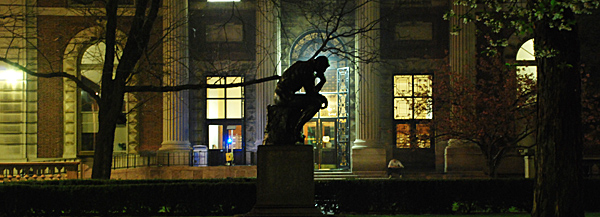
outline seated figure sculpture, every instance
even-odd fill
[[[330,66],[327,57],[321,56],[316,58],[306,61],[297,61],[284,72],[278,82],[275,90],[274,105],[268,106],[268,121],[265,134],[264,144],[288,144],[303,143],[304,138],[302,134],[302,129],[305,123],[309,121],[319,110],[328,107],[327,99],[319,93],[326,81],[324,74],[325,70]],[[302,89],[304,87],[304,93],[295,93]],[[319,82],[315,85],[315,78],[319,78]]]

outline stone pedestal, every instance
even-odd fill
[[[324,216],[315,206],[314,199],[314,190],[313,147],[306,145],[264,145],[258,147],[257,180],[257,200],[256,204],[252,210],[243,216]]]
[[[451,139],[448,143],[448,145],[445,150],[445,167],[444,172],[448,173],[457,172],[480,171],[484,171],[486,163],[485,158],[482,154],[481,149],[476,145],[472,143],[464,141]]]

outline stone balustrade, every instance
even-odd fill
[[[80,162],[22,162],[18,163],[0,163],[0,182],[26,181],[33,180],[52,180],[75,179],[79,179],[79,170]]]

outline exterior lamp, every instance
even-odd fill
[[[13,87],[23,81],[23,72],[17,71],[13,69],[8,68],[0,67],[0,81],[3,81],[7,83],[8,84],[13,85]]]
[[[12,69],[3,68],[5,69],[0,69],[0,80],[8,82],[17,82],[21,80],[23,80],[23,73],[18,72]]]

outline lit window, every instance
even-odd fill
[[[432,119],[432,81],[430,75],[396,75],[394,78],[394,119]]]
[[[99,107],[96,101],[86,91],[80,91],[80,105],[81,121],[80,119],[81,130],[80,134],[81,142],[79,150],[85,152],[89,152],[94,151],[96,143],[96,136],[99,129],[99,122],[98,117]],[[106,46],[104,42],[99,42],[92,45],[85,50],[80,60],[79,71],[83,83],[95,90],[98,95],[101,87],[101,78],[104,60],[105,50]],[[126,151],[127,137],[127,127],[124,125],[118,125],[115,132],[114,149],[115,152]],[[117,55],[120,56],[121,50],[116,48]],[[119,61],[115,57],[115,68]]]
[[[518,72],[523,75],[529,76],[535,80],[537,76],[537,67],[535,62],[534,43],[534,39],[530,39],[524,43],[520,48],[518,52],[517,51],[516,59],[519,63],[519,66],[517,66]]]
[[[529,39],[522,45],[518,51],[516,56],[517,64],[516,68],[517,70],[517,80],[520,84],[519,91],[523,93],[531,91],[531,85],[534,85],[537,80],[537,68],[535,60],[534,45],[534,39]],[[529,96],[526,102],[529,103],[535,103],[537,95],[534,94]]]
[[[241,119],[243,116],[243,87],[232,87],[230,88],[207,88],[207,119]],[[222,85],[239,83],[243,82],[242,77],[207,77],[207,84],[212,85]]]
[[[394,75],[394,117],[396,124],[396,148],[430,148],[431,144],[430,133],[430,121],[433,117],[433,102],[432,75]]]

